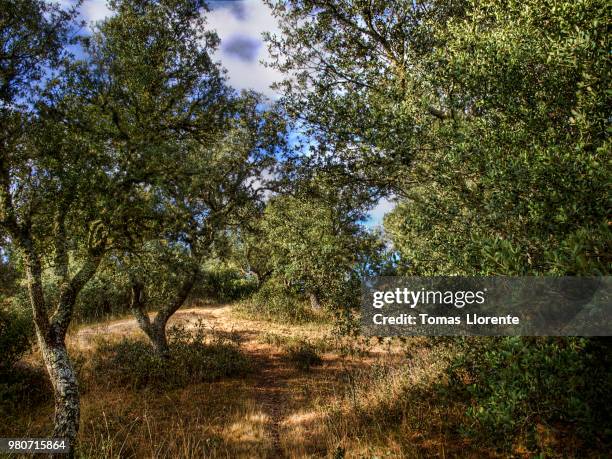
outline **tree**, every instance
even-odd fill
[[[50,127],[39,86],[44,77],[55,76],[65,55],[64,50],[74,11],[64,12],[57,7],[38,0],[20,0],[1,3],[0,39],[2,54],[0,70],[0,112],[3,128],[0,150],[0,226],[10,239],[10,243],[21,251],[39,347],[52,384],[55,402],[55,425],[53,436],[66,438],[72,446],[78,430],[79,404],[77,380],[65,346],[65,337],[71,318],[76,296],[95,271],[100,261],[107,239],[103,225],[86,210],[96,207],[95,195],[84,188],[90,180],[95,180],[98,164],[96,155],[89,155],[90,147],[86,142],[71,135],[61,123]],[[58,297],[52,302],[45,294],[43,283],[44,263],[53,263]],[[75,262],[70,270],[69,259],[70,255]]]
[[[252,181],[262,169],[269,166],[279,131],[279,118],[261,109],[263,101],[255,94],[237,95],[227,86],[221,67],[210,58],[218,43],[218,35],[206,29],[205,19],[206,3],[201,0],[156,0],[140,1],[116,0],[108,4],[117,14],[97,25],[93,35],[85,41],[85,49],[89,57],[87,85],[96,89],[87,124],[112,142],[112,147],[126,160],[118,167],[126,186],[136,186],[138,190],[121,216],[117,216],[123,227],[121,243],[115,245],[132,285],[132,309],[141,327],[161,355],[167,355],[166,322],[185,301],[199,276],[202,260],[218,232],[234,217],[242,202],[252,198]],[[178,288],[166,290],[164,299],[150,291],[173,276]],[[159,309],[154,319],[150,320],[146,309],[152,306],[144,297],[148,289],[150,299],[156,298]]]
[[[551,8],[540,2],[467,2],[464,18],[455,18],[443,25],[432,24],[432,37],[445,43],[444,54],[434,52],[428,55],[430,80],[439,86],[446,84],[453,87],[455,119],[441,120],[436,135],[442,147],[415,156],[413,170],[407,177],[415,184],[407,189],[406,198],[386,220],[386,227],[403,256],[411,261],[412,273],[521,275],[537,273],[576,275],[604,275],[610,270],[607,190],[610,174],[606,161],[610,146],[605,130],[609,96],[606,89],[609,68],[607,62],[607,34],[603,25],[606,9],[604,2],[566,2]]]
[[[402,198],[397,210],[387,220],[387,230],[414,274],[520,274],[533,273],[600,274],[609,271],[606,186],[610,179],[605,157],[610,148],[606,132],[608,96],[606,89],[608,69],[605,1],[563,2],[552,7],[543,2],[473,2],[339,1],[314,0],[273,2],[274,11],[281,20],[281,36],[268,38],[277,60],[272,64],[289,75],[283,86],[286,110],[306,126],[304,131],[315,136],[314,151],[306,160],[318,166],[337,165],[349,182],[364,182]]]
[[[200,169],[187,170],[180,165],[195,165],[198,150],[214,143],[229,114],[227,109],[229,92],[220,68],[209,56],[219,43],[216,34],[206,30],[203,13],[207,5],[201,0],[112,0],[108,5],[116,14],[97,24],[92,35],[83,41],[86,57],[84,77],[79,85],[91,93],[82,122],[103,139],[107,139],[120,161],[115,173],[121,184],[117,195],[108,197],[125,201],[121,214],[114,215],[118,228],[118,238],[113,248],[120,253],[129,253],[146,247],[153,233],[165,235],[185,229],[188,224],[167,229],[171,218],[184,219],[187,199],[185,185],[194,182]],[[194,265],[184,264],[187,272],[174,301],[151,324],[142,310],[141,279],[133,279],[133,309],[142,328],[162,352],[165,348],[165,325],[169,317],[183,302],[196,279],[197,271]],[[183,235],[170,240],[171,244],[182,244],[192,251],[198,251],[197,242]],[[163,246],[155,245],[155,251]]]
[[[400,199],[397,207],[385,220],[385,229],[403,260],[401,273],[413,275],[607,275],[611,269],[609,213],[610,153],[609,126],[609,4],[600,0],[568,1],[530,1],[468,0],[464,1],[288,0],[270,2],[281,22],[281,35],[269,38],[275,66],[289,77],[282,87],[287,111],[316,139],[307,160],[318,167],[336,164],[344,168],[347,182],[364,182],[391,192]],[[491,428],[511,439],[520,423],[523,437],[541,403],[555,406],[555,419],[578,419],[572,412],[576,406],[596,419],[604,415],[591,400],[582,405],[564,383],[586,371],[610,379],[588,347],[608,355],[610,350],[595,339],[559,339],[507,337],[493,340],[482,337],[464,341],[452,370],[464,383],[466,373],[475,381],[468,414]],[[543,384],[522,368],[549,365],[555,352],[561,352],[573,378],[560,377],[556,363]],[[517,423],[517,397],[526,401],[523,420]],[[582,387],[599,391],[601,386],[590,378]],[[528,365],[516,364],[524,354]]]
[[[194,144],[186,161],[178,165],[172,187],[164,187],[164,211],[169,214],[159,219],[160,227],[156,237],[145,240],[140,250],[130,252],[131,261],[127,268],[132,281],[132,310],[140,326],[150,339],[159,356],[167,356],[166,324],[172,315],[184,304],[197,281],[201,279],[201,267],[212,252],[212,245],[221,243],[224,234],[229,228],[241,225],[244,218],[249,218],[248,209],[261,198],[261,187],[255,181],[263,171],[274,164],[276,147],[282,140],[282,122],[273,112],[259,109],[261,98],[253,94],[244,94],[232,101],[233,115],[229,117],[224,130],[217,141],[206,145]],[[154,319],[150,319],[147,311],[157,304],[159,307]],[[167,286],[166,295],[155,295],[161,285]]]
[[[448,18],[462,11],[462,2],[410,2],[403,0],[337,0],[275,1],[268,2],[279,21],[281,34],[269,34],[267,39],[273,60],[269,64],[288,76],[278,87],[282,90],[285,109],[296,123],[311,151],[304,160],[316,167],[333,167],[337,180],[345,184],[360,183],[381,193],[401,195],[415,153],[429,151],[435,138],[435,124],[446,115],[449,87],[431,85],[423,56],[444,45],[434,41],[430,29],[432,20],[442,23]]]
[[[312,308],[317,309],[324,304],[336,309],[349,308],[355,305],[360,277],[374,252],[381,249],[382,242],[376,235],[367,231],[361,224],[371,203],[367,195],[359,195],[354,189],[333,187],[333,177],[322,174],[316,174],[312,177],[302,176],[302,180],[294,183],[294,189],[291,193],[275,195],[267,202],[262,214],[252,226],[251,230],[242,233],[241,248],[248,270],[256,269],[260,281],[273,280],[286,286],[287,290],[309,298]]]

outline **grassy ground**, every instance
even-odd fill
[[[179,310],[171,324],[193,333],[205,326],[211,339],[231,342],[251,365],[239,375],[215,377],[213,381],[190,381],[177,388],[136,387],[120,383],[116,374],[92,370],[93,362],[100,362],[100,349],[123,341],[144,339],[133,319],[127,318],[97,325],[85,325],[70,332],[69,345],[79,369],[82,392],[82,407],[79,451],[82,457],[213,458],[392,457],[494,457],[501,455],[465,440],[458,431],[466,407],[461,401],[446,399],[438,388],[444,385],[444,366],[450,351],[442,347],[430,348],[425,341],[416,338],[406,341],[351,341],[335,336],[330,326],[323,324],[286,325],[249,319],[236,313],[231,306],[206,306]],[[33,407],[12,413],[8,423],[0,423],[0,436],[45,436],[52,429],[52,401],[42,398]],[[44,387],[43,372],[33,372],[32,385]],[[530,452],[516,444],[515,456],[530,457]],[[31,364],[36,366],[37,356],[32,355]]]

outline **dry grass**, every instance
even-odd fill
[[[318,457],[343,458],[379,457],[408,458],[431,457],[496,457],[495,452],[467,441],[458,432],[467,406],[460,400],[444,397],[445,365],[453,350],[443,346],[429,347],[426,340],[415,338],[400,340],[347,339],[334,336],[330,326],[318,324],[287,325],[237,317],[229,307],[214,307],[182,309],[172,321],[188,330],[195,330],[201,318],[219,335],[238,343],[253,365],[253,371],[240,377],[226,377],[214,382],[189,383],[183,387],[161,391],[146,387],[138,389],[112,384],[87,372],[101,340],[144,339],[133,320],[125,319],[93,327],[81,327],[72,333],[69,342],[79,370],[82,389],[82,408],[79,451],[83,458],[267,458],[280,457],[295,458]],[[24,411],[0,427],[0,436],[46,436],[52,427],[52,402],[48,399]],[[286,359],[287,350],[297,343],[308,341],[321,358],[321,364],[304,371]],[[517,457],[529,455],[517,448]],[[38,363],[38,356],[31,356],[31,364]]]
[[[220,335],[224,334],[241,343],[259,370],[246,376],[196,384],[162,392],[145,388],[140,390],[108,384],[108,380],[90,373],[89,367],[99,346],[108,346],[108,341],[143,338],[131,318],[91,327],[80,327],[70,337],[71,352],[79,369],[82,391],[82,408],[79,450],[83,457],[99,458],[124,457],[206,457],[217,458],[250,457],[353,457],[390,454],[394,457],[413,457],[424,446],[416,432],[439,427],[448,413],[442,411],[431,420],[432,408],[427,401],[412,405],[411,418],[394,425],[389,413],[404,410],[408,404],[406,384],[426,386],[439,369],[423,356],[406,368],[400,356],[405,355],[406,344],[398,341],[350,340],[332,335],[331,327],[319,324],[286,325],[237,317],[226,307],[182,310],[172,321],[188,330],[197,327],[197,321],[203,319]],[[52,407],[48,401],[14,425],[13,433],[44,436],[51,429]],[[322,361],[307,371],[295,366],[286,356],[300,343],[307,343]],[[438,451],[445,446],[444,433],[428,439],[432,444],[428,451]],[[402,398],[403,405],[390,411],[392,400]],[[416,349],[422,348],[413,340]]]
[[[156,396],[150,393],[113,395],[96,394],[95,400],[88,397],[89,404],[84,402],[83,419],[79,449],[87,457],[149,457],[154,458],[245,457],[265,457],[271,445],[265,431],[265,417],[257,408],[253,400],[245,396],[245,388],[238,382],[225,383],[221,382],[214,384],[201,384]]]

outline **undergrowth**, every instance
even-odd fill
[[[259,290],[248,299],[241,302],[237,305],[235,309],[239,316],[247,318],[256,317],[265,320],[276,322],[295,324],[301,324],[311,322],[325,322],[329,321],[328,315],[323,309],[319,310],[314,310],[306,299],[286,289],[274,282],[268,282],[263,284]]]
[[[101,341],[92,357],[91,366],[91,378],[97,383],[105,383],[109,385],[117,385],[137,389],[150,388],[158,390],[165,390],[197,383],[214,381],[224,377],[243,375],[250,370],[249,361],[240,348],[238,343],[226,334],[217,333],[200,323],[192,331],[180,326],[171,327],[168,331],[170,353],[168,358],[163,358],[153,353],[151,345],[146,341],[124,338],[119,341]]]

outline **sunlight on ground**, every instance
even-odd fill
[[[453,433],[445,430],[448,415],[460,416],[465,407],[442,406],[430,397],[430,384],[440,381],[443,370],[442,360],[423,347],[418,339],[407,341],[344,340],[333,335],[330,326],[318,324],[290,325],[242,318],[233,313],[231,305],[184,308],[176,313],[168,326],[180,325],[191,331],[203,322],[213,336],[232,337],[253,364],[251,372],[244,376],[188,385],[181,388],[159,392],[147,387],[138,390],[119,386],[113,378],[88,373],[87,364],[97,355],[99,343],[145,338],[134,319],[128,317],[101,324],[80,326],[72,331],[68,341],[81,376],[82,410],[79,448],[86,457],[147,457],[160,458],[183,457],[326,457],[414,456],[419,449],[437,455],[457,453],[463,448]],[[35,436],[49,431],[52,424],[52,406],[48,402],[13,429]],[[322,362],[304,370],[295,366],[286,351],[297,344],[306,343],[322,356]]]

